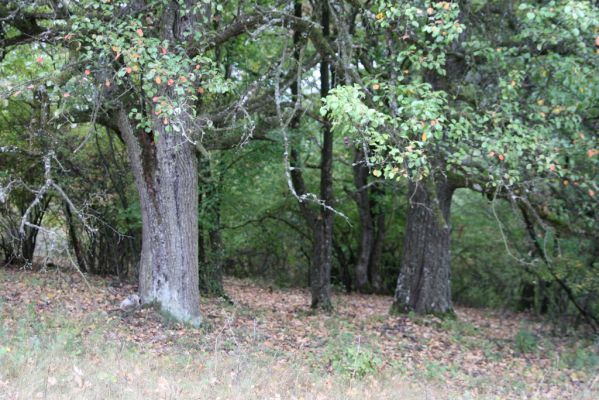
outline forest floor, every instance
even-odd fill
[[[234,304],[215,298],[202,298],[203,327],[194,328],[175,323],[149,307],[126,315],[118,309],[119,302],[135,290],[130,285],[114,285],[111,279],[90,276],[84,281],[80,275],[53,270],[38,272],[0,268],[0,399],[163,399],[512,399],[599,399],[599,340],[571,333],[556,335],[552,325],[527,314],[457,307],[457,320],[441,320],[435,317],[389,316],[391,297],[335,293],[335,311],[331,313],[312,313],[308,307],[309,293],[300,289],[278,289],[244,280],[226,279],[225,288]]]

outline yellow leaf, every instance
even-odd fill
[[[427,136],[426,133],[423,133],[422,136],[422,140],[423,142],[427,140]]]

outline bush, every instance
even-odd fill
[[[376,372],[381,363],[381,358],[369,348],[359,343],[355,345],[352,333],[341,334],[339,341],[333,346],[328,348],[328,361],[333,370],[338,373],[346,376],[350,378],[361,378],[369,374]]]
[[[536,351],[538,347],[538,343],[539,339],[536,335],[528,330],[521,328],[517,333],[514,338],[514,344],[517,351],[521,353],[530,353]]]

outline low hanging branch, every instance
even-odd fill
[[[45,182],[37,192],[35,199],[32,201],[22,217],[19,229],[20,235],[25,235],[25,226],[37,229],[41,229],[43,228],[30,222],[30,217],[33,210],[36,206],[38,206],[50,190],[54,189],[70,208],[77,216],[87,230],[93,233],[97,230],[90,226],[80,210],[76,208],[72,201],[60,186],[54,182],[51,172],[51,161],[55,156],[54,152],[50,151],[43,159],[44,167],[44,171]]]
[[[551,260],[546,253],[545,247],[540,244],[537,238],[537,234],[535,230],[534,224],[524,206],[519,206],[524,220],[529,237],[537,253],[543,261],[552,277],[558,284],[566,294],[569,300],[579,312],[582,317],[588,322],[595,332],[599,332],[599,319],[595,316],[579,303],[572,289],[564,280],[559,277],[554,268]]]

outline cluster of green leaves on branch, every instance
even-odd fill
[[[126,7],[126,2],[112,1],[98,2],[94,1],[81,5],[86,12],[72,18],[65,40],[70,41],[69,45],[78,49],[79,58],[76,62],[85,67],[84,74],[94,79],[96,85],[108,89],[115,85],[120,85],[134,91],[141,100],[140,108],[132,108],[130,116],[137,122],[137,127],[152,133],[152,118],[159,118],[165,127],[165,132],[180,132],[184,130],[179,120],[184,112],[189,112],[191,118],[196,117],[196,108],[192,106],[200,97],[209,93],[218,94],[230,90],[231,83],[225,79],[213,59],[207,56],[204,51],[209,41],[199,30],[182,32],[183,37],[193,36],[193,49],[175,38],[169,39],[160,38],[160,16],[166,4],[158,0],[145,3],[146,12],[133,13],[125,18],[113,17]],[[207,4],[200,2],[188,9],[183,3],[178,11],[183,14],[195,14]],[[142,108],[151,109],[153,116],[146,116]],[[222,10],[222,6],[217,6],[217,10]]]
[[[553,247],[539,242],[537,235],[551,237],[565,231],[572,231],[570,223],[576,220],[575,229],[588,240],[597,240],[597,102],[597,89],[599,12],[591,3],[583,1],[515,2],[379,2],[372,14],[366,15],[371,48],[364,50],[358,66],[364,84],[337,87],[329,95],[322,110],[340,133],[353,136],[358,144],[368,149],[368,163],[373,175],[422,185],[433,204],[447,198],[429,182],[447,182],[451,190],[465,186],[492,197],[506,199],[522,210],[537,255],[547,268],[543,274],[560,284],[580,311],[585,307],[576,303],[574,291],[563,279],[563,255],[557,251],[557,262],[549,256]],[[448,227],[448,212],[439,227]],[[591,270],[596,257],[590,255]]]
[[[392,57],[376,58],[377,71],[362,71],[370,87],[347,86],[334,89],[322,111],[332,116],[334,126],[344,133],[352,133],[357,140],[368,144],[375,154],[370,160],[374,167],[373,174],[393,179],[408,178],[418,180],[427,175],[441,156],[450,172],[463,176],[486,187],[500,186],[510,188],[529,183],[538,178],[566,179],[572,168],[563,157],[577,147],[585,152],[588,160],[596,162],[592,129],[584,124],[585,115],[592,117],[598,107],[590,100],[597,97],[595,33],[599,25],[597,11],[587,2],[549,2],[541,8],[521,1],[516,11],[506,10],[514,21],[492,24],[471,23],[473,9],[460,11],[457,3],[392,3],[380,2],[376,18],[383,46],[395,47]],[[591,176],[573,181],[593,199],[597,188]],[[430,83],[435,83],[440,90],[435,90]],[[488,7],[499,6],[489,2]]]

